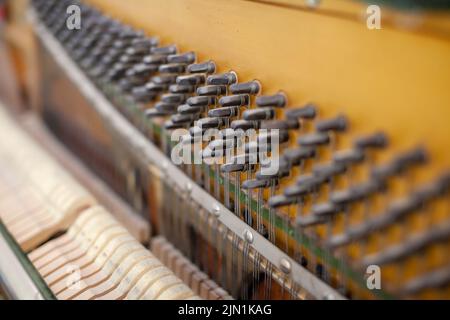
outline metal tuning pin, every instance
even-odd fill
[[[258,80],[255,80],[248,82],[231,84],[229,89],[232,94],[244,94],[255,95],[260,93],[261,89],[261,85]]]
[[[185,64],[179,63],[171,63],[169,64],[163,64],[159,66],[158,70],[160,73],[167,74],[179,74],[184,72],[186,67]]]
[[[234,117],[238,115],[238,108],[235,106],[226,106],[228,107],[223,107],[211,109],[208,112],[208,116],[210,117],[229,118]]]
[[[283,155],[291,165],[292,166],[296,166],[301,164],[304,160],[314,158],[316,155],[316,150],[313,148],[294,148],[290,149],[285,149]]]
[[[228,73],[218,74],[214,74],[207,77],[206,84],[209,85],[229,85],[233,84],[237,82],[237,76],[235,72],[226,72]]]
[[[211,96],[195,96],[187,99],[186,103],[192,106],[200,106],[205,107],[216,104],[215,103],[215,98]]]
[[[132,95],[135,101],[143,103],[147,103],[154,100],[156,98],[156,94],[152,91],[147,89],[147,87],[145,86],[140,86],[142,87],[137,87],[132,89]]]
[[[333,161],[336,163],[346,166],[353,164],[362,162],[365,158],[365,156],[364,152],[360,149],[349,149],[347,150],[339,151],[333,154]]]
[[[269,120],[261,121],[260,125],[260,129],[264,129],[271,130],[275,129],[282,130],[288,130],[299,129],[300,127],[300,123],[295,119],[289,119],[285,120]]]
[[[159,102],[157,102],[154,107],[155,109],[162,112],[166,112],[166,114],[175,114],[177,110],[178,105],[176,104],[163,102],[161,101]]]
[[[375,149],[385,148],[388,144],[388,139],[386,135],[382,132],[377,132],[377,133],[355,139],[354,144],[355,147],[360,149],[377,148]]]
[[[205,81],[205,76],[202,74],[190,74],[192,75],[187,75],[179,76],[176,81],[177,84],[182,85],[186,85],[197,86],[203,84]]]
[[[173,84],[169,86],[169,92],[171,93],[175,93],[179,94],[180,93],[185,94],[189,94],[195,92],[195,86],[189,85],[185,85]]]
[[[337,116],[337,117],[330,119],[318,121],[315,126],[317,131],[322,132],[334,131],[339,132],[345,131],[348,127],[348,122],[346,117],[342,115]]]
[[[216,66],[214,62],[212,61],[207,61],[207,62],[192,64],[188,65],[187,70],[188,73],[200,73],[211,74],[215,72],[216,68]]]
[[[152,54],[161,55],[167,55],[167,56],[176,54],[177,53],[177,49],[176,45],[167,45],[169,46],[157,47],[153,47],[150,49],[150,53]]]
[[[275,115],[275,110],[272,108],[263,108],[259,109],[253,109],[245,110],[242,115],[244,120],[250,121],[254,121],[265,120],[273,119]]]
[[[208,86],[204,86],[198,87],[196,93],[200,96],[219,96],[224,95],[227,93],[227,89],[226,85],[206,85]]]
[[[249,102],[249,95],[247,94],[240,94],[236,95],[224,96],[219,99],[219,105],[223,106],[224,107],[228,107],[232,106],[235,107],[248,106]]]
[[[180,114],[199,114],[203,112],[205,108],[203,107],[205,106],[194,106],[187,104],[181,104],[183,105],[179,105],[177,111]]]
[[[287,99],[285,94],[283,93],[278,93],[278,94],[267,96],[258,96],[256,99],[256,105],[259,107],[270,107],[281,108],[285,107],[287,103]]]
[[[167,63],[167,57],[166,55],[158,54],[153,54],[151,55],[147,55],[142,58],[142,63],[146,64],[147,65],[155,65],[157,66],[162,65]]]
[[[303,147],[315,147],[329,144],[330,142],[330,137],[328,133],[322,132],[315,132],[317,133],[312,133],[303,135],[298,138],[297,141],[298,144]]]
[[[172,54],[167,56],[167,59],[168,63],[178,63],[182,64],[187,65],[194,63],[196,60],[196,56],[195,52],[191,52],[193,51],[189,52],[188,52],[180,54]]]
[[[294,118],[299,119],[313,119],[316,117],[317,113],[317,107],[313,104],[308,104],[304,106],[299,108],[292,108],[288,109],[285,111],[285,115],[286,119]]]
[[[181,104],[185,102],[188,96],[186,94],[178,93],[166,93],[168,94],[163,94],[161,97],[161,101],[163,102],[170,103]]]
[[[241,130],[245,131],[251,129],[256,129],[258,128],[254,121],[240,120],[233,120],[230,125],[230,127],[234,130]]]

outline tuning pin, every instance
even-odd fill
[[[233,94],[246,94],[255,95],[259,93],[261,89],[261,84],[257,81],[256,80],[252,81],[243,83],[237,83],[230,85],[230,92]]]
[[[202,96],[218,96],[226,94],[227,90],[227,87],[224,85],[209,85],[205,86],[199,87],[197,89],[197,95]]]
[[[153,82],[149,82],[144,85],[146,91],[147,90],[149,92],[159,93],[165,91],[167,87],[167,86],[163,84],[158,84]]]
[[[326,221],[325,217],[311,214],[308,214],[310,215],[296,217],[295,223],[298,228],[302,228],[303,229],[309,227],[316,226],[322,224],[324,224]]]
[[[152,108],[150,109],[146,109],[144,112],[145,117],[148,118],[154,118],[165,117],[169,114],[164,111],[159,110]]]
[[[400,290],[396,291],[399,296],[411,296],[419,293],[426,290],[433,289],[442,289],[449,285],[450,281],[450,268],[446,267],[440,269],[429,272],[417,278],[410,279]]]
[[[251,179],[243,182],[241,187],[244,189],[248,190],[255,189],[262,189],[270,187],[278,184],[278,180],[271,180],[269,179],[265,180],[255,179]]]
[[[330,141],[330,137],[327,133],[323,132],[317,132],[313,133],[300,136],[297,141],[298,144],[303,147],[315,147],[328,144]]]
[[[341,165],[347,166],[353,164],[362,162],[364,160],[365,156],[364,152],[360,149],[349,149],[347,150],[339,151],[334,154],[333,155],[333,161],[336,163],[343,164]]]
[[[384,165],[373,168],[372,173],[373,177],[379,180],[385,180],[393,176],[398,175],[410,167],[414,165],[418,165],[422,164],[426,162],[428,158],[426,151],[422,148],[419,147],[410,151],[403,153],[396,157],[390,162]]]
[[[167,56],[159,54],[151,54],[153,55],[148,55],[143,57],[142,59],[142,63],[149,65],[159,65],[166,64],[167,62]]]
[[[218,74],[214,74],[207,77],[207,82],[206,80],[207,85],[229,85],[233,84],[237,82],[237,76],[235,72],[227,72],[229,73]]]
[[[243,164],[230,163],[226,164],[223,164],[220,169],[222,171],[220,172],[229,173],[236,172],[240,172],[248,170],[249,166],[248,164]]]
[[[205,107],[216,104],[215,103],[215,98],[211,96],[194,96],[196,97],[191,97],[187,99],[186,103],[192,106],[200,106]]]
[[[265,120],[273,119],[275,115],[275,110],[272,108],[262,108],[260,109],[249,109],[244,111],[242,116],[244,120],[250,121]]]
[[[249,102],[249,95],[247,94],[239,94],[237,95],[233,95],[221,97],[219,100],[219,105],[224,106],[222,107],[235,106],[239,107],[244,106],[248,106]]]
[[[176,104],[163,102],[161,101],[159,102],[157,102],[154,107],[155,109],[161,112],[165,112],[168,114],[173,114],[177,112],[177,109],[178,105]]]
[[[168,130],[172,130],[176,129],[185,128],[185,123],[175,123],[170,120],[169,120],[164,123],[164,128]]]
[[[152,82],[159,85],[164,85],[165,87],[164,86],[165,90],[168,86],[168,85],[173,84],[177,81],[176,80],[177,75],[173,74],[159,74],[161,75],[154,76],[151,78],[151,82]]]
[[[134,73],[133,75],[145,78],[150,76],[150,75],[154,73],[158,70],[156,66],[151,65],[147,65],[143,63],[139,63],[139,64],[134,65],[132,69]]]
[[[317,216],[328,217],[335,214],[339,212],[339,207],[334,204],[330,202],[323,202],[325,203],[320,203],[312,206],[312,213]]]
[[[158,71],[163,74],[179,74],[184,72],[186,67],[185,64],[179,63],[168,63],[170,64],[165,64],[159,65]],[[179,80],[177,80],[175,81],[179,84],[177,81]]]
[[[153,47],[150,49],[150,53],[152,54],[163,55],[167,55],[167,56],[176,54],[177,50],[177,49],[175,45],[168,45],[170,46],[158,47]]]
[[[374,180],[370,180],[370,181],[358,184],[347,189],[333,192],[330,196],[330,200],[334,203],[340,205],[344,205],[348,203],[359,201],[368,197],[375,193],[383,190],[384,186],[378,182]]]
[[[287,103],[287,99],[284,93],[279,93],[274,95],[268,96],[258,96],[256,99],[256,105],[259,107],[272,107],[281,108],[285,107]]]
[[[190,124],[197,119],[198,119],[198,116],[191,114],[176,114],[172,115],[170,120],[174,123],[177,124],[181,123],[186,124]]]
[[[362,149],[373,148],[385,148],[388,144],[388,139],[384,133],[382,132],[378,132],[376,133],[368,136],[362,137],[355,139],[354,143],[355,147]]]
[[[209,117],[228,118],[234,117],[238,115],[238,108],[236,107],[223,107],[219,108],[215,108],[208,111],[208,115]]]
[[[208,61],[203,63],[192,64],[187,67],[187,72],[190,73],[203,73],[210,74],[215,72],[216,68],[215,63],[212,61]]]
[[[195,91],[195,87],[190,85],[182,85],[174,84],[169,86],[169,92],[172,93],[180,93],[187,94],[192,93]]]
[[[299,129],[300,127],[300,123],[295,119],[288,119],[286,120],[267,120],[261,121],[260,125],[260,129],[268,129],[273,130],[271,129],[286,130]]]
[[[261,180],[274,179],[278,179],[289,176],[290,172],[290,169],[288,165],[284,166],[280,165],[278,169],[279,170],[269,170],[269,172],[266,172],[262,169],[255,174],[256,179]]]
[[[316,153],[315,149],[311,148],[291,148],[293,149],[288,149],[283,152],[283,155],[288,161],[292,166],[299,165],[305,160],[307,159],[314,158],[316,154]]]
[[[298,202],[298,198],[292,197],[287,197],[284,195],[277,195],[270,197],[268,201],[268,205],[272,208],[278,208],[291,205]]]
[[[180,85],[184,85],[197,86],[204,83],[205,81],[205,76],[202,74],[190,74],[192,75],[188,75],[178,76],[176,82],[176,83]]]
[[[181,104],[185,102],[188,97],[186,94],[172,93],[168,93],[161,96],[161,101],[168,103],[170,103]]]
[[[319,164],[314,166],[313,169],[313,174],[318,177],[323,178],[328,180],[337,175],[342,174],[346,171],[346,167],[343,165],[339,163],[329,163],[325,164]]]
[[[147,103],[155,99],[156,97],[156,93],[153,91],[148,90],[146,86],[141,86],[132,89],[132,95],[135,101],[143,103]]]
[[[192,106],[188,104],[184,104],[178,106],[177,112],[181,114],[199,114],[203,112],[205,108],[202,106]]]
[[[233,120],[230,125],[230,127],[234,130],[243,130],[245,131],[251,129],[256,129],[258,128],[257,123],[256,125],[254,121],[250,121],[238,119],[239,120]]]
[[[304,185],[293,185],[288,187],[287,187],[283,190],[283,194],[287,197],[301,197],[305,196],[311,192],[311,190],[308,186]]]
[[[212,118],[208,117],[206,118],[202,118],[197,121],[198,128],[199,127],[203,129],[207,129],[218,128],[222,123],[220,119],[218,118]]]
[[[332,119],[322,120],[317,122],[316,125],[316,130],[320,132],[335,131],[344,131],[347,129],[348,125],[347,118],[341,115],[338,116]]]
[[[286,110],[285,113],[285,117],[288,119],[292,118],[299,119],[313,119],[316,117],[317,113],[317,107],[313,104],[308,104],[303,107],[297,108],[291,108]]]
[[[275,142],[282,143],[287,142],[289,138],[289,133],[285,130],[269,130],[271,131],[266,131],[258,134],[257,139],[258,144],[269,144],[273,142],[271,141],[277,141]]]

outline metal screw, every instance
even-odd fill
[[[220,214],[220,207],[216,202],[213,206],[213,208],[212,213],[216,216],[218,217]]]
[[[254,236],[253,236],[252,232],[247,229],[245,229],[243,234],[245,241],[246,241],[251,244],[254,240]]]
[[[287,259],[286,258],[282,258],[280,261],[280,267],[281,271],[285,273],[285,274],[289,274],[291,271],[292,265],[291,267],[291,262]]]
[[[327,293],[323,298],[325,300],[335,300],[335,296],[331,293]]]

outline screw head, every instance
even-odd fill
[[[193,187],[192,183],[188,182],[187,182],[185,186],[186,191],[187,193],[191,193],[193,188]]]
[[[213,213],[217,218],[220,214],[220,207],[216,202],[213,206],[212,214]]]
[[[245,240],[246,241],[251,244],[252,242],[253,244],[254,238],[254,237],[251,231],[247,229],[245,230],[244,231],[243,236]]]
[[[322,298],[325,300],[335,300],[335,298],[334,294],[330,293],[328,293]]]
[[[285,273],[285,274],[289,274],[291,272],[292,266],[290,261],[286,258],[282,258],[280,261],[280,267],[281,271]]]

